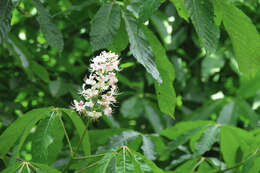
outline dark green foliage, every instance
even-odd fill
[[[57,173],[61,172],[90,173],[190,173],[226,172],[255,173],[260,172],[260,132],[259,128],[260,98],[260,19],[259,2],[255,0],[242,1],[226,0],[101,0],[57,1],[45,0],[19,1],[1,0],[0,5],[0,166],[0,172],[7,173]],[[118,92],[111,116],[103,116],[96,120],[90,119],[83,113],[79,114],[70,108],[74,100],[78,100],[82,82],[90,75],[90,59],[103,51],[111,51],[117,53],[120,59],[120,71],[116,74],[118,78]]]

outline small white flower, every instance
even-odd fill
[[[92,108],[94,105],[95,104],[91,101],[87,102],[85,102],[85,106]]]
[[[73,105],[73,109],[74,109],[78,112],[83,112],[85,110],[84,103],[82,100],[79,102],[77,100],[73,100],[74,104]]]
[[[112,111],[112,108],[108,106],[106,108],[105,106],[104,113],[104,114],[108,116],[111,115]]]

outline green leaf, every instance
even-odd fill
[[[2,156],[6,154],[15,143],[18,139],[19,139],[18,145],[17,143],[16,145],[16,151],[13,155],[14,161],[18,156],[20,150],[26,138],[29,134],[31,129],[35,124],[37,122],[41,119],[48,115],[49,111],[50,113],[50,108],[39,108],[28,112],[21,117],[19,118],[15,121],[1,134],[0,139],[0,156]]]
[[[153,60],[153,54],[151,50],[151,47],[147,44],[146,39],[142,31],[137,26],[136,20],[131,16],[129,14],[122,11],[122,16],[125,22],[126,29],[129,37],[130,45],[130,50],[133,55],[137,60],[140,63],[146,68],[147,72],[149,72],[153,77],[155,79],[160,83],[162,83],[162,80],[156,65]]]
[[[137,118],[143,113],[144,109],[141,98],[137,97],[138,96],[134,96],[129,98],[123,102],[120,108],[120,112],[124,117],[131,118]]]
[[[149,121],[155,132],[158,133],[163,129],[163,125],[160,118],[159,114],[156,108],[156,105],[152,105],[154,104],[148,100],[143,100],[143,102],[145,110],[145,116]]]
[[[52,18],[48,11],[46,10],[39,0],[33,0],[33,4],[34,4],[38,11],[38,13],[37,20],[40,25],[41,30],[43,33],[47,41],[50,46],[57,49],[60,54],[63,50],[64,45],[62,33],[61,32],[55,24],[55,23],[52,22]]]
[[[69,117],[72,121],[80,137],[81,137],[85,129],[85,125],[86,126],[79,116],[76,112],[70,109],[68,109],[62,108],[61,110],[69,116]],[[83,150],[86,155],[90,155],[91,151],[91,148],[89,138],[88,132],[87,132],[84,139],[83,138],[82,146]]]
[[[38,163],[31,163],[38,168],[36,168],[37,172],[39,171],[40,173],[44,172],[45,173],[45,172],[48,173],[61,173],[61,172],[53,168],[52,168],[47,165]]]
[[[234,52],[239,66],[240,71],[248,78],[252,78],[256,73],[259,69],[260,63],[260,36],[256,28],[252,23],[249,17],[248,17],[239,9],[223,0],[214,0],[214,9],[218,12],[214,15],[218,15],[218,22],[222,20],[225,28],[231,40],[233,47]]]
[[[174,172],[173,170],[173,173],[181,173],[188,172],[186,173],[191,172],[192,172],[193,169],[197,162],[197,159],[191,159],[193,160],[189,160],[183,164],[177,167],[177,170],[176,168]]]
[[[248,98],[255,96],[259,90],[260,86],[260,72],[258,72],[252,79],[242,78],[241,79],[240,86],[238,90],[237,91],[237,96],[247,99]]]
[[[155,165],[156,164],[141,154],[137,152],[133,151],[131,152],[134,154],[134,158],[139,162],[139,164],[144,172],[145,173],[163,173],[163,171]]]
[[[176,100],[176,96],[175,91],[173,87],[173,83],[175,76],[173,65],[168,59],[165,50],[161,44],[160,43],[160,42],[152,32],[146,28],[144,28],[144,32],[151,46],[153,52],[155,56],[155,61],[162,78],[163,82],[164,83],[161,83],[155,82],[155,88],[160,110],[164,113],[170,115],[172,118],[174,115]]]
[[[238,106],[234,101],[230,101],[232,102],[227,103],[223,108],[220,113],[218,118],[217,123],[224,124],[228,124],[235,125],[237,124],[238,112]]]
[[[143,135],[142,134],[143,142],[141,149],[143,150],[145,156],[150,160],[155,160],[156,158],[156,154],[157,154],[155,150],[155,147],[153,142],[150,138],[150,137]]]
[[[219,29],[215,24],[213,20],[213,7],[210,1],[206,0],[185,0],[185,4],[191,17],[192,21],[193,24],[201,42],[203,47],[205,48],[208,53],[214,53],[218,45],[219,36],[220,34]]]
[[[108,47],[113,41],[114,37],[115,37],[120,26],[121,19],[120,14],[120,9],[116,4],[112,3],[107,3],[100,7],[94,18],[94,21],[91,26],[90,33],[91,44],[94,51]]]
[[[70,84],[64,82],[60,79],[56,79],[58,80],[52,81],[49,83],[49,88],[50,92],[53,97],[59,97],[64,95],[68,93],[69,92],[69,88],[72,86],[69,86]]]
[[[191,137],[197,133],[203,128],[208,125],[204,125],[199,127],[193,128],[190,130],[186,132],[185,132],[172,141],[171,141],[167,147],[166,152],[170,152],[176,150],[178,147],[179,146],[186,143]]]
[[[203,134],[200,138],[195,145],[195,148],[199,155],[201,155],[210,150],[214,143],[218,141],[219,141],[219,127],[216,125],[214,125],[210,127],[205,130]]]
[[[116,158],[116,171],[119,172],[126,173],[130,173],[141,172],[139,166],[139,169],[136,169],[136,165],[134,164],[134,160],[132,158],[130,154],[126,149],[127,148],[123,148],[118,154],[118,156]]]
[[[186,20],[188,23],[189,14],[187,9],[185,5],[183,0],[171,0],[172,4],[173,3],[177,10],[179,16]]]
[[[244,173],[255,173],[260,171],[260,165],[259,167],[260,159],[259,150],[258,153],[255,153],[251,156],[244,162],[243,167],[241,172]]]
[[[0,3],[0,43],[2,43],[4,39],[5,40],[8,36],[8,32],[9,32],[11,28],[10,27],[12,15],[12,1],[8,0],[1,0]]]
[[[55,112],[52,112],[49,117],[45,118],[46,119],[41,120],[37,127],[37,128],[32,140],[32,153],[33,161],[41,163],[51,163],[50,160],[54,161],[48,156],[53,156],[55,160],[55,158],[59,153],[59,149],[61,149],[58,145],[58,147],[52,144],[61,143],[64,135],[64,132],[59,120],[59,113]],[[49,153],[49,149],[50,150],[53,145],[57,151],[53,150],[51,152],[53,153]]]
[[[237,99],[236,101],[236,105],[240,106],[239,107],[239,111],[238,109],[239,113],[240,113],[244,116],[248,118],[249,118],[250,121],[249,126],[253,129],[257,127],[257,123],[259,120],[259,116],[246,101],[242,99]]]
[[[117,52],[118,54],[122,51],[126,49],[129,43],[128,36],[126,30],[125,25],[123,20],[121,20],[120,28],[119,28],[117,33],[114,38],[112,44],[107,48],[113,52]]]
[[[16,162],[14,165],[10,166],[0,172],[3,173],[18,173],[16,172],[20,173],[18,171],[21,165],[21,163],[20,162]]]
[[[161,3],[162,0],[140,0],[141,4],[140,2],[139,6],[140,4],[139,8],[139,12],[138,16],[139,14],[138,22],[141,24],[148,20],[157,10],[160,7]]]
[[[259,146],[256,145],[254,141],[255,141],[254,137],[249,133],[246,131],[235,127],[229,126],[221,126],[220,129],[220,149],[225,162],[229,168],[230,167],[233,166],[240,161],[243,160],[249,156],[249,154],[253,153]],[[240,156],[241,154],[240,153],[242,152],[242,156]]]
[[[48,83],[50,82],[49,75],[48,71],[41,65],[34,61],[32,61],[31,65],[31,69],[35,74],[36,75],[45,82]]]
[[[187,133],[187,134],[191,132],[192,130],[197,131],[194,129],[199,128],[202,126],[213,124],[215,123],[211,121],[183,121],[185,122],[180,122],[178,123],[173,127],[168,128],[164,129],[160,132],[160,135],[164,136],[172,140],[177,138],[178,137]]]
[[[123,132],[126,129],[98,129],[94,130],[90,130],[88,131],[89,133],[89,139],[91,143],[91,148],[94,152],[98,147],[98,146],[102,146],[106,144],[106,143],[109,139],[112,136],[117,135]],[[98,135],[98,139],[97,137]]]

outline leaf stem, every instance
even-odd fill
[[[70,151],[71,156],[73,156],[74,152],[73,151],[72,146],[69,139],[68,135],[63,122],[61,117],[59,114],[59,119],[60,121],[65,134],[66,139],[69,145]]]
[[[78,160],[82,159],[86,159],[91,158],[104,156],[106,154],[96,154],[96,155],[82,156],[78,157],[74,157],[73,159]]]
[[[79,142],[75,151],[76,152],[73,152],[69,160],[67,165],[64,169],[63,171],[64,173],[68,170],[71,163],[74,157],[77,153],[79,151],[80,145],[81,145],[86,134],[87,133],[90,122],[90,120],[88,117],[88,121],[86,125],[83,133],[80,138],[80,142]]]

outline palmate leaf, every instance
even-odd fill
[[[107,3],[100,7],[94,18],[94,21],[91,26],[90,33],[91,45],[94,51],[108,47],[113,41],[114,37],[115,37],[120,26],[121,19],[120,14],[120,9],[116,4],[112,3]]]
[[[163,81],[161,84],[157,82],[155,82],[155,86],[159,107],[162,112],[171,116],[172,117],[174,117],[175,106],[176,102],[176,98],[175,89],[174,91],[173,83],[175,76],[174,68],[170,61],[168,60],[165,49],[163,47],[160,42],[152,32],[148,28],[144,28],[144,32],[151,46],[153,52],[155,56],[155,61]]]
[[[131,15],[127,13],[122,11],[122,16],[125,22],[126,29],[129,37],[130,46],[130,50],[133,55],[137,60],[140,63],[146,68],[147,72],[149,72],[153,77],[155,79],[160,83],[162,83],[162,80],[156,65],[154,61],[153,60],[153,54],[151,48],[147,43],[146,38],[141,29],[138,29],[137,23],[135,19]]]
[[[156,158],[156,153],[154,144],[150,137],[146,136],[147,135],[142,135],[143,140],[143,144],[142,144],[141,148],[143,151],[145,156],[150,160],[155,160]]]
[[[38,13],[37,20],[40,25],[41,30],[43,33],[47,41],[50,46],[57,49],[60,54],[63,50],[64,45],[63,38],[61,31],[58,28],[52,21],[51,15],[48,12],[44,7],[39,0],[33,0],[33,4],[34,4],[38,11]]]
[[[7,35],[10,30],[10,26],[12,15],[12,1],[10,0],[1,0],[0,3],[0,44],[2,43],[4,39],[7,39],[5,38],[9,35]]]
[[[216,18],[215,20],[219,25],[223,21],[224,26],[231,40],[233,47],[234,52],[239,66],[240,71],[244,74],[246,78],[252,78],[256,74],[259,69],[260,63],[260,36],[256,28],[252,23],[249,17],[248,17],[239,9],[223,0],[214,0],[214,6]]]
[[[216,48],[217,47],[220,33],[219,28],[215,25],[213,17],[213,7],[210,1],[206,0],[185,0],[185,3],[193,24],[201,42],[203,47],[205,48],[208,53],[212,53],[215,52]]]
[[[163,171],[159,168],[151,161],[141,154],[137,152],[131,150],[126,146],[122,146],[108,151],[105,154],[100,160],[92,164],[95,166],[85,170],[86,173],[163,173]]]

